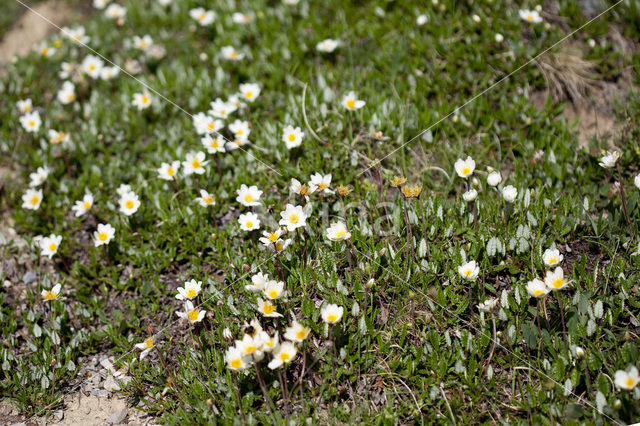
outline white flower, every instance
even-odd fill
[[[205,207],[215,205],[215,197],[204,189],[200,189],[200,196],[195,199],[196,202],[200,204],[200,206]]]
[[[141,204],[137,195],[133,192],[129,192],[120,197],[119,203],[120,207],[120,212],[127,216],[131,216],[137,212]]]
[[[193,303],[189,299],[184,305],[184,312],[175,312],[181,318],[186,319],[192,324],[202,321],[207,311],[198,309],[194,307]]]
[[[57,299],[59,294],[61,290],[61,284],[57,283],[54,287],[49,290],[44,290],[44,288],[41,292],[41,295],[45,300],[50,301]]]
[[[201,143],[207,150],[209,154],[221,153],[225,153],[225,142],[221,135],[212,136],[208,134],[201,138]]]
[[[32,187],[40,186],[42,184],[46,181],[49,175],[50,171],[46,166],[42,167],[37,167],[36,172],[30,173],[29,178],[30,176],[30,181],[29,186]]]
[[[253,19],[252,15],[236,12],[232,14],[232,20],[234,23],[241,24],[247,24],[252,23]]]
[[[339,40],[334,40],[329,38],[317,43],[316,48],[318,51],[328,53],[333,52],[340,44]]]
[[[289,232],[296,230],[297,228],[306,226],[306,219],[307,217],[302,207],[303,206],[294,206],[291,204],[287,204],[285,211],[280,213],[281,217],[279,224],[286,227]]]
[[[226,102],[219,98],[215,99],[217,100],[210,102],[211,109],[207,112],[214,117],[226,120],[230,114],[236,111],[238,107],[235,103],[228,101]]]
[[[202,287],[202,281],[196,281],[193,279],[184,283],[184,287],[178,287],[177,290],[178,294],[174,297],[179,300],[191,300],[198,296],[201,291]]]
[[[299,343],[305,340],[308,336],[310,332],[310,328],[306,327],[301,324],[295,319],[290,326],[286,327],[284,337],[286,339],[296,343]]]
[[[126,9],[116,3],[113,3],[109,5],[105,11],[105,16],[106,16],[111,19],[117,19],[124,18],[126,14]]]
[[[47,237],[43,237],[40,241],[41,256],[48,256],[50,259],[56,254],[59,247],[61,243],[63,237],[53,234]]]
[[[358,100],[355,92],[351,91],[343,97],[342,101],[342,105],[348,110],[355,110],[364,107],[366,103],[362,100]]]
[[[330,226],[326,231],[328,239],[332,241],[341,241],[345,240],[350,239],[351,235],[347,228],[345,223],[342,221],[338,221],[330,225]]]
[[[183,173],[186,175],[196,174],[201,175],[205,173],[205,170],[203,166],[207,165],[209,161],[205,161],[205,153],[201,151],[197,152],[198,153],[190,152],[186,155],[186,160],[182,162],[183,169]]]
[[[244,206],[257,206],[261,204],[259,200],[263,192],[264,191],[259,190],[257,186],[254,185],[249,187],[245,184],[242,184],[240,188],[236,191],[237,195],[236,200],[238,202]]]
[[[259,272],[251,277],[252,284],[248,285],[245,285],[245,289],[252,292],[256,292],[261,291],[269,280],[268,275]]]
[[[171,3],[172,5],[173,0],[158,0],[158,2],[161,6],[165,7],[170,5]]]
[[[261,90],[258,84],[252,83],[239,84],[239,91],[242,98],[252,103],[259,95]]]
[[[343,316],[344,308],[335,304],[325,304],[321,307],[321,317],[324,322],[330,324],[335,324],[339,322]]]
[[[632,366],[626,370],[628,371],[619,370],[615,372],[614,380],[615,384],[619,389],[630,390],[634,388],[640,381],[639,373],[637,367]]]
[[[158,174],[160,179],[169,181],[174,179],[178,170],[180,165],[180,161],[172,161],[171,163],[167,163],[163,162],[160,168],[157,169]]]
[[[104,66],[104,63],[102,59],[96,56],[92,55],[87,55],[81,64],[81,70],[86,74],[93,79],[99,79],[101,71]]]
[[[476,189],[473,188],[468,191],[464,192],[462,196],[465,201],[469,202],[474,201],[477,197],[478,193]]]
[[[547,271],[545,279],[545,283],[547,287],[551,290],[560,290],[566,287],[570,283],[564,277],[562,267],[558,267],[553,271]]]
[[[535,298],[545,297],[549,292],[549,290],[544,282],[539,279],[535,278],[527,283],[527,290],[530,295]]]
[[[221,54],[224,59],[235,61],[238,61],[243,59],[245,55],[243,53],[239,53],[233,46],[223,46],[221,49]]]
[[[203,113],[198,113],[193,116],[193,122],[197,133],[201,135],[206,134],[216,133],[225,126],[223,122]]]
[[[458,267],[458,272],[461,277],[466,280],[473,281],[478,277],[479,271],[479,266],[477,266],[476,262],[477,261],[473,260],[462,265]]]
[[[273,336],[269,336],[265,331],[260,331],[259,333],[262,344],[261,351],[269,353],[278,349],[279,345],[279,337],[277,331]]]
[[[477,305],[478,310],[482,312],[489,313],[493,311],[497,305],[498,303],[498,299],[487,299],[487,300]]]
[[[125,184],[121,184],[116,190],[117,195],[122,196],[126,194],[127,193],[131,192],[131,188],[130,185]]]
[[[244,137],[235,137],[232,141],[225,143],[225,147],[228,151],[232,151],[237,149],[249,143],[248,139]]]
[[[243,356],[240,350],[235,347],[229,347],[225,353],[225,361],[229,369],[236,371],[243,370],[249,366],[251,361],[250,357]]]
[[[22,208],[27,209],[33,210],[37,210],[40,206],[43,196],[42,190],[39,189],[37,190],[30,188],[23,194],[22,199],[23,201]]]
[[[615,151],[611,152],[610,151],[606,151],[602,157],[599,163],[600,166],[604,168],[613,168],[616,164],[618,160],[620,157],[620,153],[619,151]]]
[[[75,42],[83,44],[89,43],[90,37],[86,36],[85,27],[79,26],[72,29],[65,27],[62,28],[62,33]]]
[[[136,107],[139,111],[143,110],[147,108],[151,105],[152,100],[151,96],[147,93],[143,93],[135,93],[133,96],[132,105]]]
[[[58,131],[51,129],[48,131],[48,135],[49,143],[53,145],[64,143],[68,142],[70,138],[69,134],[62,131]]]
[[[37,45],[36,45],[35,49],[42,57],[46,57],[46,58],[50,57],[54,55],[56,51],[56,48],[50,46],[45,42],[43,42]]]
[[[39,113],[36,111],[30,112],[23,115],[19,119],[22,126],[27,132],[34,133],[38,132],[42,122]]]
[[[417,16],[416,20],[416,24],[419,26],[421,26],[427,23],[428,21],[428,16],[424,14],[421,14]]]
[[[282,314],[278,313],[274,304],[268,300],[263,300],[259,298],[257,301],[257,309],[263,316],[268,317],[282,317]]]
[[[292,177],[290,187],[290,192],[297,195],[303,195],[308,202],[309,195],[316,191],[317,187],[312,183],[307,184],[309,185],[303,185],[296,179]]]
[[[528,22],[537,24],[538,23],[542,22],[542,18],[538,12],[537,10],[530,10],[524,9],[519,11],[519,15],[521,19]]]
[[[214,22],[216,16],[215,12],[210,10],[206,10],[203,8],[195,8],[188,11],[191,18],[197,21],[199,25],[203,26],[207,26]]]
[[[110,80],[116,77],[119,73],[119,68],[116,66],[104,66],[101,71],[100,74],[100,78],[103,80]]]
[[[481,22],[481,18],[476,14],[475,14],[473,15],[472,16],[472,20],[477,23]]]
[[[76,100],[75,85],[69,81],[65,81],[60,89],[57,93],[57,99],[61,104],[66,105]]]
[[[94,201],[94,197],[90,192],[84,195],[82,200],[75,201],[75,203],[72,207],[72,211],[74,211],[77,218],[85,214],[92,206]]]
[[[249,213],[239,215],[238,222],[240,225],[240,229],[244,231],[253,231],[251,230],[259,229],[260,225],[260,221],[256,213]]]
[[[236,138],[246,139],[249,135],[251,130],[247,121],[243,121],[238,119],[228,125],[228,129],[234,134]]]
[[[487,182],[491,187],[495,187],[501,183],[502,179],[500,172],[496,171],[492,171],[488,174],[487,178]]]
[[[111,0],[93,0],[93,7],[97,9],[104,9]]]
[[[309,186],[314,188],[315,190],[322,191],[328,194],[333,194],[334,192],[330,188],[332,177],[331,173],[323,176],[321,173],[316,173],[310,176],[310,181]]]
[[[467,178],[472,175],[475,169],[475,161],[469,156],[465,159],[458,159],[454,164],[455,170],[459,177],[463,178]]]
[[[276,300],[280,298],[283,294],[284,290],[284,282],[272,280],[267,282],[264,286],[262,290],[266,298],[270,300]]]
[[[272,232],[270,231],[263,231],[262,233],[263,237],[260,237],[259,240],[265,247],[269,247],[277,242],[282,234],[282,229],[278,229]]]
[[[634,184],[639,190],[640,188],[640,174],[639,174],[634,177]]]
[[[510,202],[514,202],[518,194],[518,192],[516,188],[511,185],[509,185],[502,188],[502,195],[505,201]]]
[[[300,127],[286,126],[283,130],[282,140],[283,140],[287,149],[291,149],[300,146],[302,142],[304,136],[304,132],[302,132]]]
[[[141,37],[139,36],[134,36],[132,42],[132,44],[134,47],[144,51],[148,49],[153,45],[153,41],[150,35],[149,36],[148,34]]]
[[[494,40],[498,43],[500,43],[504,40],[504,36],[502,34],[498,33],[497,32],[494,36]]]
[[[147,338],[142,342],[135,345],[136,348],[141,350],[140,356],[139,359],[142,360],[147,356],[154,347],[154,340],[153,336],[151,336]]]
[[[109,224],[98,224],[97,229],[93,234],[94,238],[94,243],[95,247],[108,244],[113,238],[115,234],[115,229]]]
[[[19,110],[22,114],[32,111],[33,107],[32,101],[29,97],[28,99],[20,100],[17,101],[16,104]]]
[[[284,342],[278,346],[273,355],[273,359],[269,362],[268,367],[273,370],[278,368],[287,363],[289,363],[294,360],[297,354],[297,349],[292,343],[288,342]]]
[[[543,261],[546,266],[550,267],[557,266],[563,259],[563,255],[560,254],[559,250],[555,249],[546,249],[542,256]]]
[[[273,243],[273,245],[268,246],[269,250],[273,251],[277,253],[278,253],[286,249],[290,244],[292,240],[293,239],[289,239],[283,240],[284,239],[279,239]]]
[[[222,334],[224,339],[227,340],[232,340],[233,338],[233,334],[229,328],[227,327],[226,326],[223,330]]]

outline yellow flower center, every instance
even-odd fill
[[[471,171],[469,167],[464,167],[462,170],[462,174],[464,175],[468,175],[470,172]]]
[[[628,387],[633,387],[635,384],[635,380],[630,377],[628,377],[625,382]]]
[[[134,202],[131,200],[127,200],[125,204],[126,208],[128,209],[132,209],[134,206]]]
[[[192,298],[196,296],[196,290],[192,288],[190,288],[187,292],[187,294],[188,298]]]
[[[31,121],[28,122],[29,127],[34,127],[35,123],[32,119]]]
[[[560,278],[555,280],[554,280],[552,285],[556,288],[561,288],[564,284],[564,279]]]
[[[274,340],[271,339],[265,342],[265,343],[268,347],[273,348],[274,346]]]
[[[31,110],[31,106],[27,105],[26,104],[23,108],[24,111],[29,111]]]
[[[192,322],[197,320],[199,315],[199,310],[196,309],[189,312],[188,313],[188,317],[191,322],[192,320]]]
[[[104,232],[98,234],[98,237],[100,241],[106,241],[108,237],[106,233]]]
[[[207,127],[208,127],[209,130],[213,130],[214,129],[214,125],[213,123],[209,123]]]
[[[296,337],[300,340],[306,339],[305,338],[307,334],[305,330],[301,330],[296,333]]]
[[[91,207],[90,203],[85,201],[83,204],[83,208],[85,209],[89,209]]]
[[[248,92],[246,92],[245,95],[246,98],[251,99],[253,97],[253,93],[250,91]]]
[[[297,224],[299,222],[299,218],[297,214],[291,214],[289,218],[289,221],[293,224]]]
[[[327,320],[330,322],[335,322],[337,319],[337,315],[333,314],[329,314],[327,317]]]
[[[277,290],[272,290],[269,292],[269,296],[274,299],[278,297],[279,293]]]
[[[291,135],[290,133],[288,137],[289,141],[293,142],[296,138],[295,134],[292,133]]]
[[[198,159],[194,159],[192,162],[192,166],[195,170],[196,169],[200,167],[200,163]]]
[[[232,368],[236,369],[240,368],[242,364],[242,360],[240,359],[233,359],[230,364]]]
[[[36,205],[39,201],[39,197],[37,196],[33,196],[30,201],[32,203],[30,204]]]
[[[49,247],[50,252],[51,251],[55,251],[57,249],[57,245],[55,243],[51,243]]]
[[[95,70],[95,66],[94,65],[90,65],[89,68],[91,71]]]
[[[464,274],[467,276],[470,276],[471,275],[473,271],[469,269],[465,271],[464,270]]]
[[[47,291],[44,296],[45,299],[48,300],[55,300],[57,296],[56,295],[56,294],[50,291]]]
[[[203,12],[199,15],[198,20],[200,22],[201,22],[206,18],[206,14],[207,13]]]
[[[143,96],[141,100],[142,103],[144,104],[148,103],[149,99],[147,96]]]
[[[238,54],[235,50],[230,53],[230,57],[234,58],[238,56]]]
[[[531,15],[527,15],[527,18],[525,18],[529,21],[533,21],[533,16]]]
[[[236,135],[241,135],[243,134],[243,130],[242,129],[238,129],[236,133]]]
[[[142,48],[146,48],[147,47],[147,43],[145,41],[141,41],[140,43],[140,47]]]
[[[210,195],[204,198],[205,205],[206,204],[212,204],[214,202],[214,198]]]
[[[318,185],[318,189],[322,190],[323,189],[327,188],[327,185],[323,182],[322,182]]]
[[[351,109],[355,108],[355,101],[353,100],[347,100],[346,104],[347,108]]]
[[[244,198],[245,202],[249,203],[253,201],[254,200],[253,196],[249,193],[247,194],[246,194]]]
[[[48,51],[48,47],[47,49],[46,47],[41,50],[42,55],[46,55]]]
[[[347,233],[343,230],[341,230],[336,233],[336,238],[341,238],[345,236],[346,234]]]
[[[74,92],[73,94],[68,95],[67,98],[68,101],[72,101],[75,100],[76,96]]]
[[[218,148],[219,145],[217,139],[213,139],[210,144],[210,147],[213,148]]]
[[[284,362],[286,362],[291,358],[289,353],[285,352],[282,352],[280,355],[280,359]]]
[[[270,235],[269,233],[268,239],[269,241],[273,242],[277,241],[278,237],[276,233],[271,233]]]
[[[252,221],[247,221],[245,225],[246,225],[247,228],[251,228],[253,225]]]
[[[283,248],[283,243],[279,241],[275,243],[275,247],[277,251],[281,251]]]
[[[263,312],[266,314],[270,314],[274,312],[275,308],[275,306],[268,302],[265,302],[263,305]]]
[[[169,167],[167,171],[167,175],[169,176],[173,176],[175,173],[174,169],[171,167]]]
[[[145,345],[146,350],[147,349],[152,348],[154,343],[153,341],[153,337],[149,337],[144,341]]]
[[[534,296],[536,297],[540,295],[546,293],[543,290],[537,289],[535,290],[534,291]]]
[[[245,352],[248,354],[252,354],[254,351],[255,353],[256,347],[254,346],[248,346],[245,348]]]
[[[549,265],[553,265],[557,263],[557,258],[555,257],[553,257],[549,259],[548,263]]]

